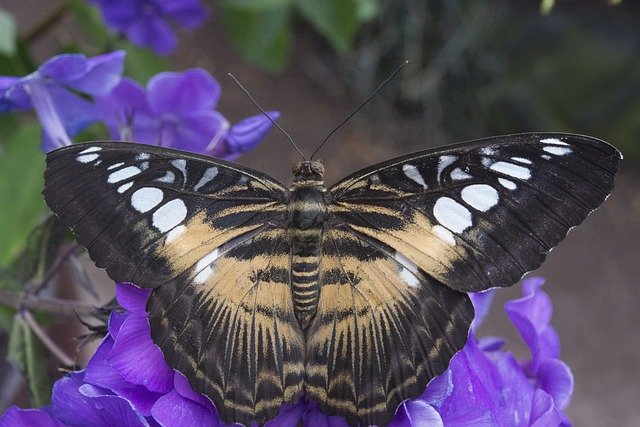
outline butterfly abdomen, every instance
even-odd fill
[[[320,185],[305,185],[300,183],[294,186],[289,203],[289,233],[291,253],[291,276],[292,294],[295,313],[301,327],[305,330],[316,313],[319,292],[318,275],[318,267],[321,255],[321,250],[323,223],[326,216],[326,207],[323,194],[324,186]]]

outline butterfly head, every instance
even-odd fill
[[[294,182],[309,182],[318,183],[322,184],[324,180],[324,167],[320,160],[314,160],[312,161],[306,161],[298,162],[294,164],[292,169],[294,177]]]

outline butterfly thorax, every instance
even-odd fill
[[[326,215],[325,188],[323,178],[324,169],[321,163],[316,161],[296,163],[293,168],[294,179],[288,204],[288,233],[290,241],[291,255],[291,277],[292,293],[295,313],[300,325],[304,330],[308,327],[316,312],[319,292],[318,277],[318,267],[321,255],[321,249],[323,226]]]

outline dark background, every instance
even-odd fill
[[[406,57],[412,62],[385,90],[335,135],[321,152],[329,184],[359,168],[416,150],[495,134],[531,131],[566,131],[593,135],[609,141],[625,154],[614,194],[553,252],[541,269],[531,274],[544,276],[555,308],[553,321],[562,341],[562,357],[575,374],[575,391],[567,413],[576,426],[640,426],[640,289],[640,167],[640,10],[637,2],[628,0],[614,7],[605,1],[561,1],[549,15],[541,16],[538,2],[504,1],[476,2],[383,2],[383,16],[361,27],[352,50],[340,56],[302,20],[295,20],[292,54],[286,67],[279,73],[266,72],[248,63],[232,46],[214,6],[212,18],[196,32],[182,34],[180,49],[170,58],[175,71],[198,66],[206,69],[222,83],[223,93],[218,109],[232,122],[257,113],[252,105],[225,75],[232,71],[265,108],[282,112],[280,123],[307,154]],[[242,157],[240,162],[266,172],[284,182],[290,182],[290,167],[299,157],[283,136],[274,130],[255,151]],[[508,337],[508,347],[522,358],[528,354],[501,309],[504,301],[520,296],[520,286],[498,292],[491,315],[479,333]],[[32,0],[19,2],[0,1],[1,5],[17,15],[21,33],[30,31],[57,3]],[[38,40],[35,46],[40,61],[52,56],[77,31],[71,22],[61,22],[53,33]],[[100,271],[92,273],[102,282],[105,301],[113,294],[113,286]],[[72,353],[76,345],[67,338],[59,337]]]

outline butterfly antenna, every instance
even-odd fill
[[[364,101],[347,117],[337,126],[329,133],[319,146],[313,153],[310,159],[312,160],[318,152],[333,134],[339,129],[372,99],[373,99],[380,90],[392,79],[397,75],[400,71],[410,60],[404,60],[400,66],[388,77],[378,86],[368,98]]]
[[[270,117],[267,113],[257,102],[248,91],[235,77],[232,73],[228,73],[228,76],[233,79],[238,86],[247,96],[256,107],[272,122],[272,124],[286,136],[296,150],[300,155],[305,162],[306,158],[304,155],[295,143],[290,135],[275,121]]]

